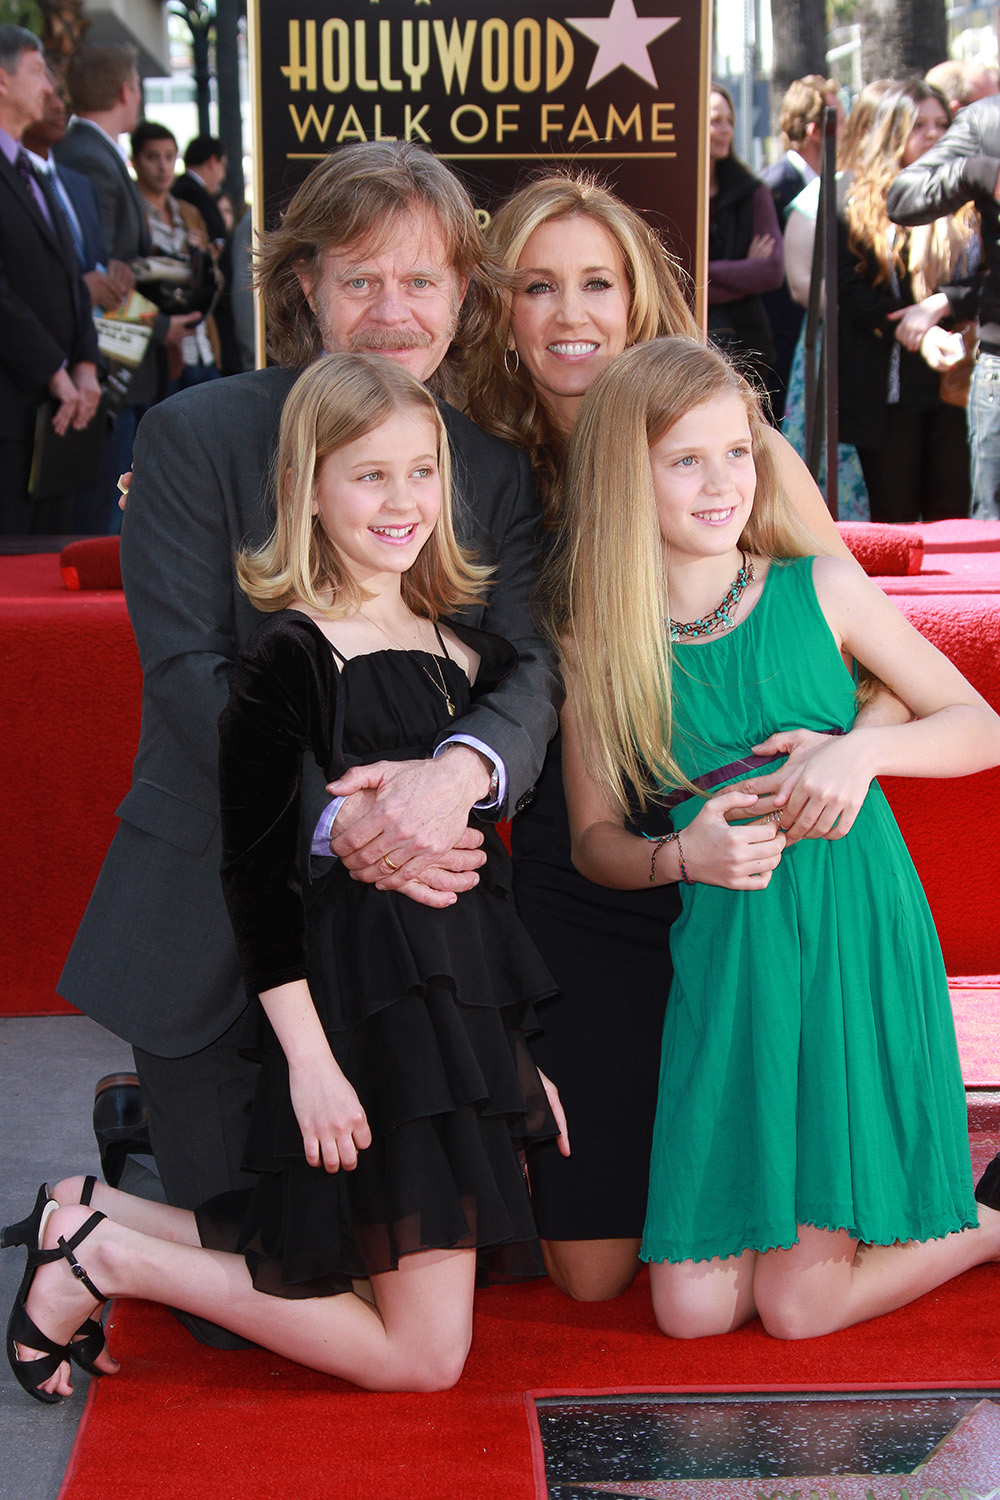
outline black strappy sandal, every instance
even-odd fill
[[[26,1218],[0,1230],[0,1249],[23,1245],[30,1250],[41,1249],[42,1222],[47,1205],[53,1201],[48,1194],[47,1184],[41,1184],[31,1212]],[[91,1317],[82,1324],[68,1346],[70,1358],[87,1374],[100,1378],[105,1372],[97,1366],[96,1361],[105,1348],[106,1340],[103,1326],[99,1318]],[[80,1199],[80,1206],[90,1206],[93,1191],[96,1184],[96,1176],[89,1174],[85,1177]]]
[[[72,1360],[89,1374],[102,1375],[94,1363],[106,1345],[103,1325],[93,1317],[86,1319],[69,1345],[59,1346],[40,1330],[27,1313],[25,1304],[37,1269],[62,1257],[67,1260],[73,1273],[100,1303],[107,1300],[91,1281],[73,1253],[76,1248],[106,1216],[96,1211],[68,1241],[60,1237],[56,1247],[48,1250],[38,1248],[38,1238],[43,1233],[48,1206],[57,1207],[42,1185],[31,1214],[25,1219],[4,1229],[0,1237],[2,1247],[23,1244],[27,1246],[26,1269],[7,1324],[6,1348],[9,1365],[20,1385],[34,1398],[46,1404],[54,1404],[63,1399],[56,1394],[37,1389],[53,1375],[64,1360]],[[14,1347],[19,1343],[44,1354],[41,1360],[20,1360]],[[91,1177],[85,1183],[82,1205],[88,1207],[95,1180]]]

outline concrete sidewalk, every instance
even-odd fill
[[[94,1083],[105,1073],[132,1068],[131,1052],[126,1044],[84,1017],[63,1016],[0,1019],[0,1225],[21,1218],[30,1210],[39,1184],[75,1173],[101,1173],[91,1125]],[[73,1369],[74,1396],[55,1407],[30,1400],[17,1384],[4,1357],[0,1373],[0,1500],[56,1500],[82,1413],[89,1379],[83,1372]],[[23,1249],[0,1251],[0,1309],[4,1324],[25,1266]],[[115,1476],[109,1476],[109,1491],[115,1488]]]

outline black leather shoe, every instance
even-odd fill
[[[200,1343],[208,1347],[224,1350],[234,1350],[251,1349],[259,1347],[250,1341],[208,1320],[170,1306],[169,1311],[180,1324]]]
[[[147,1113],[136,1073],[118,1073],[102,1077],[95,1087],[93,1125],[105,1182],[117,1188],[128,1154],[152,1154]]]
[[[988,1165],[976,1186],[974,1195],[977,1201],[995,1210],[1000,1211],[1000,1153],[997,1154]]]

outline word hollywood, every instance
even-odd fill
[[[632,147],[648,143],[667,156],[675,142],[673,104],[660,98],[634,97],[635,79],[648,86],[641,94],[656,94],[659,84],[649,57],[648,45],[676,25],[680,17],[637,17],[632,0],[615,0],[609,17],[525,18],[512,22],[500,17],[445,21],[438,19],[288,19],[287,62],[280,68],[289,93],[307,97],[287,101],[293,129],[300,145],[320,150],[351,140],[403,138],[447,150],[449,142],[461,148],[478,145],[517,148],[528,144],[579,149],[590,143],[619,141]],[[588,57],[596,44],[587,90],[621,68],[617,82],[629,82],[634,93],[625,101],[568,105],[553,99],[572,76],[582,36]],[[418,98],[425,89],[435,99],[434,105]],[[379,97],[366,108],[364,94]]]

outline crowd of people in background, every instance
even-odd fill
[[[969,181],[960,188],[944,166],[933,175],[937,197],[894,209],[890,199],[897,177],[917,183],[938,165],[934,150],[960,110],[1000,127],[997,70],[950,60],[931,69],[925,79],[877,80],[867,85],[846,115],[836,80],[813,74],[793,82],[782,101],[780,125],[785,154],[756,179],[732,154],[733,110],[727,91],[713,84],[709,126],[711,177],[708,304],[710,338],[758,375],[768,394],[768,413],[802,455],[806,456],[804,313],[812,285],[825,110],[837,111],[836,199],[838,259],[825,275],[836,283],[838,312],[839,518],[899,523],[1000,514],[996,439],[988,440],[989,412],[982,413],[978,445],[969,397],[984,298],[990,299],[980,211],[996,185]],[[988,156],[988,148],[974,143],[946,152],[945,162]],[[738,225],[732,198],[719,184],[739,182],[745,209]],[[720,212],[730,234],[724,247],[719,237]],[[993,406],[992,389],[979,402],[980,409]],[[761,199],[762,185],[770,189],[772,205]]]
[[[221,191],[227,168],[226,146],[217,136],[198,135],[185,146],[182,172],[177,175],[178,143],[168,128],[140,118],[142,96],[135,51],[126,45],[83,46],[69,61],[64,82],[58,82],[46,65],[40,46],[18,27],[5,27],[0,38],[0,142],[8,171],[1,177],[12,201],[4,208],[1,251],[6,278],[5,309],[19,335],[8,339],[1,377],[17,389],[3,405],[4,478],[0,482],[0,534],[105,534],[121,525],[115,486],[118,475],[129,469],[137,423],[148,407],[190,384],[238,373],[252,365],[252,349],[237,334],[232,294],[238,283],[249,286],[249,237],[242,236],[243,260],[233,265],[234,210]],[[99,465],[87,483],[36,498],[29,494],[37,408],[45,397],[53,402],[56,431],[99,424],[104,438]],[[150,337],[137,367],[110,384],[100,405],[93,391],[82,398],[73,371],[104,363],[94,344],[91,313],[130,318],[148,326]],[[198,282],[209,289],[196,306],[189,287]],[[71,356],[85,346],[92,359],[80,362]],[[166,283],[154,273],[168,271]]]
[[[709,126],[708,332],[766,392],[769,419],[806,456],[804,314],[811,286],[825,108],[838,114],[837,188],[840,411],[839,512],[842,519],[902,522],[999,513],[1000,439],[993,437],[993,343],[983,342],[972,415],[966,413],[990,257],[974,201],[993,189],[974,180],[959,189],[944,165],[934,181],[940,204],[905,203],[894,220],[888,206],[895,179],[926,158],[960,111],[999,94],[996,69],[950,60],[931,69],[925,79],[870,82],[848,111],[836,81],[815,73],[792,82],[779,110],[783,156],[756,177],[733,151],[735,114],[732,96],[720,83],[711,85]],[[253,367],[250,216],[225,193],[226,145],[215,135],[197,135],[183,150],[167,126],[139,119],[142,95],[134,51],[125,46],[84,46],[71,58],[61,83],[47,69],[39,47],[24,66],[16,37],[0,56],[0,141],[9,171],[2,180],[22,199],[7,231],[21,251],[5,257],[14,314],[35,350],[53,339],[63,362],[55,374],[26,369],[22,353],[9,353],[0,377],[15,385],[0,439],[8,456],[0,493],[0,533],[107,533],[121,525],[113,490],[118,474],[129,470],[137,421],[149,407],[177,390]],[[105,434],[99,470],[73,491],[28,498],[37,409],[48,398],[57,432],[97,423]],[[108,385],[99,407],[95,396],[102,357],[92,349],[86,309],[120,317],[137,291],[155,304],[141,304],[151,334],[140,364]],[[201,286],[201,299],[183,298],[155,278],[167,261]],[[985,127],[1000,132],[1000,106],[990,105]],[[976,155],[971,146],[955,149],[958,162]],[[44,266],[54,250],[66,264]]]

